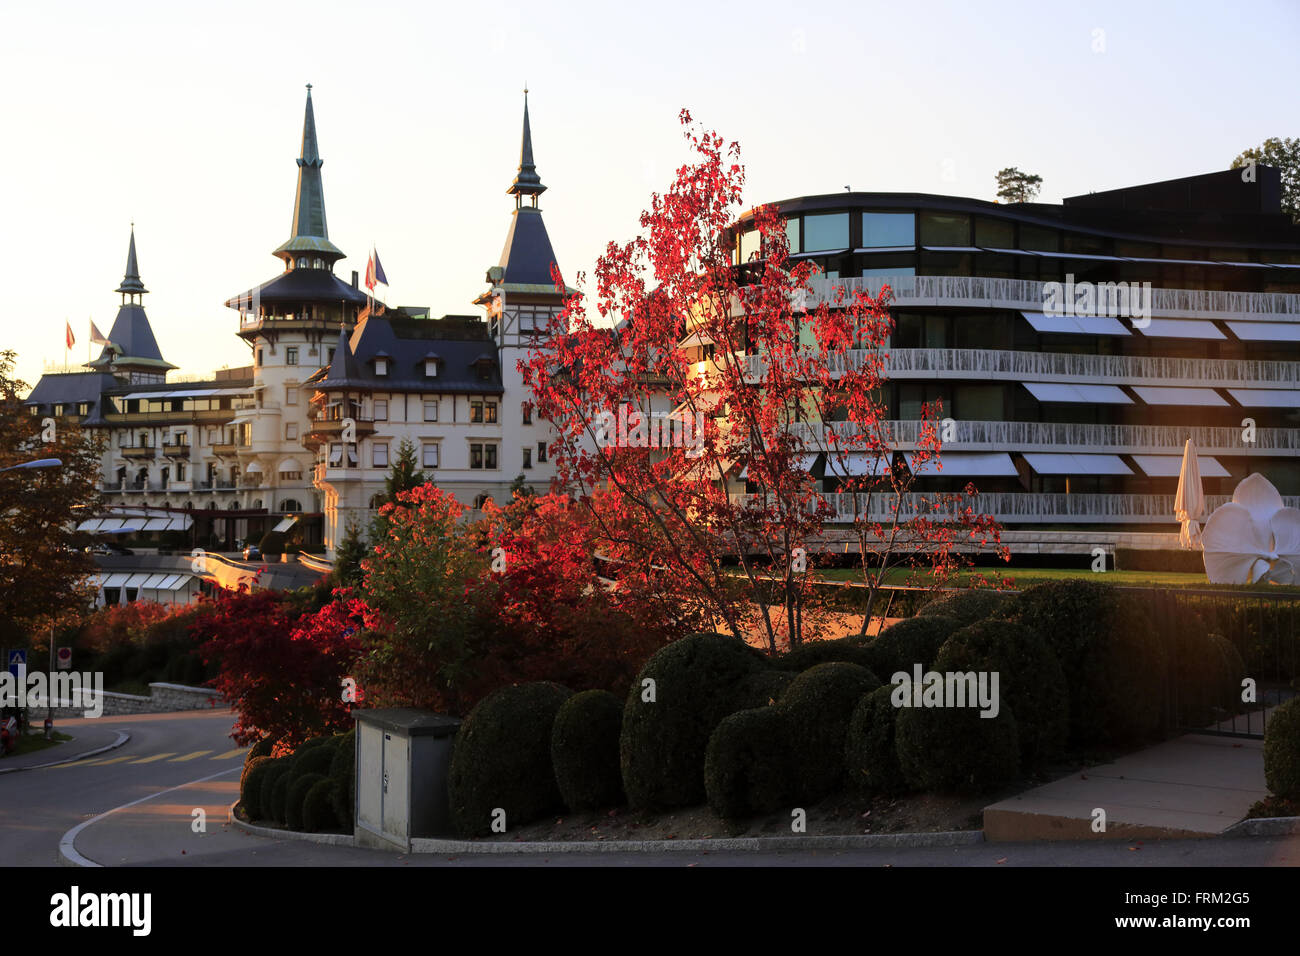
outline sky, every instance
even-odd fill
[[[242,3],[6,3],[0,7],[0,262],[9,277],[0,326],[0,348],[17,351],[16,375],[33,385],[47,362],[64,362],[64,322],[77,338],[68,360],[86,361],[88,318],[109,333],[133,220],[148,313],[163,356],[188,376],[251,363],[226,299],[280,273],[271,253],[290,233],[306,84],[312,83],[330,237],[347,255],[335,272],[347,281],[375,245],[390,281],[388,302],[468,315],[500,255],[514,200],[505,194],[518,166],[524,85],[528,86],[536,165],[548,189],[540,203],[565,279],[591,269],[607,242],[632,238],[640,211],[689,156],[677,118],[680,108],[742,147],[747,205],[833,191],[911,191],[995,199],[995,171],[1011,165],[1044,177],[1040,201],[1228,168],[1235,155],[1269,137],[1299,136],[1300,2],[1262,2],[1243,7],[1201,2],[841,2],[654,3]]]

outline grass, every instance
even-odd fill
[[[70,735],[55,731],[51,740],[47,740],[42,733],[27,734],[22,736],[12,756],[18,756],[28,753],[34,753],[73,739]]]

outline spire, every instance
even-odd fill
[[[507,193],[516,196],[517,206],[521,206],[523,195],[533,196],[532,203],[536,207],[536,197],[546,190],[535,168],[527,98],[528,91],[526,87],[524,93],[525,97],[523,127],[520,161],[517,174]]]
[[[134,235],[133,222],[131,228],[128,256],[124,277],[121,284],[115,291],[125,296],[142,295],[148,291],[143,284],[139,272]]]
[[[321,172],[323,161],[320,156],[311,93],[311,84],[307,84],[307,93],[300,155],[296,162],[299,168],[297,188],[290,239],[273,253],[285,260],[287,267],[305,257],[310,265],[318,258],[323,259],[328,267],[345,256],[329,241],[327,226]]]

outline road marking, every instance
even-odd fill
[[[85,867],[101,868],[102,865],[81,855],[75,848],[75,839],[80,832],[89,826],[115,813],[165,794],[190,786],[203,783],[233,772],[236,768],[228,768],[211,775],[147,795],[100,814],[79,824],[65,833],[60,840],[59,847],[60,854],[74,865]]]
[[[143,764],[158,761],[168,757],[175,756],[175,752],[166,752],[163,753],[139,759],[133,760],[131,764]]]
[[[208,759],[219,760],[230,759],[242,755],[246,752],[246,748],[237,748],[218,755]]]
[[[201,750],[182,756],[174,757],[167,762],[182,762],[195,759],[206,754],[212,753],[212,750]]]
[[[72,764],[72,766],[102,766],[117,763],[134,759],[136,755],[125,756],[84,762],[77,764]]]

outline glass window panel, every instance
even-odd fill
[[[925,342],[927,348],[947,348],[947,321],[945,316],[939,315],[927,315],[925,319]]]
[[[1020,225],[1020,248],[1028,250],[1059,251],[1059,234],[1054,230],[1025,225]]]
[[[798,216],[790,219],[786,220],[786,234],[789,246],[789,253],[793,254],[801,251],[799,236],[799,221]]]
[[[741,263],[750,261],[759,251],[761,234],[757,229],[753,229],[742,234],[740,242],[740,259]]]
[[[911,212],[897,213],[863,212],[862,217],[862,247],[914,246],[915,242],[915,215]]]
[[[804,251],[817,251],[848,248],[849,244],[849,213],[833,213],[829,214],[810,215],[804,217]]]
[[[920,241],[922,245],[951,246],[965,246],[970,244],[970,217],[966,214],[956,213],[922,212],[920,220]]]
[[[975,240],[974,245],[981,247],[1002,248],[1014,248],[1014,226],[1012,222],[1006,220],[977,217],[975,221]]]
[[[977,421],[1003,421],[1002,385],[960,385],[956,387],[954,396],[956,407],[949,412],[964,420]]]

